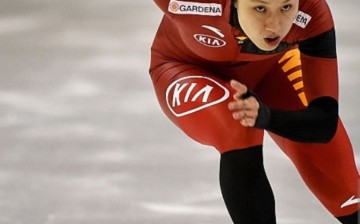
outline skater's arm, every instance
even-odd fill
[[[263,127],[265,129],[289,139],[302,142],[323,143],[329,142],[336,132],[338,120],[338,104],[335,99],[328,97],[322,97],[312,101],[306,109],[295,111],[283,111],[281,110],[269,109],[270,113],[270,118],[268,124]]]
[[[330,141],[336,132],[338,120],[338,74],[336,54],[335,31],[332,29],[315,37],[309,39],[299,44],[299,48],[301,52],[302,71],[304,86],[304,91],[306,95],[306,99],[310,102],[307,108],[299,111],[286,111],[269,109],[271,117],[265,129],[290,139],[302,142],[313,142],[324,143]]]
[[[279,135],[295,141],[313,143],[324,143],[330,141],[337,129],[338,113],[338,104],[336,100],[330,97],[320,97],[310,102],[309,106],[302,110],[293,111],[289,111],[272,109],[263,104],[259,98],[253,92],[249,91],[245,85],[233,80],[230,85],[237,91],[234,95],[234,101],[229,104],[229,108],[233,113],[233,117],[246,127],[253,127],[265,129]]]

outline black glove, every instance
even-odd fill
[[[250,90],[249,90],[244,94],[243,94],[240,98],[244,100],[252,96],[258,101],[259,105],[258,116],[255,123],[254,127],[263,129],[267,128],[270,122],[271,117],[271,113],[269,108],[264,104],[262,102],[256,94]]]

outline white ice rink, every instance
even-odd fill
[[[161,111],[157,103],[148,73],[150,46],[162,14],[151,0],[3,0],[0,4],[0,217],[0,224],[231,224],[230,220],[221,197],[218,181],[219,155],[214,149],[196,144],[171,124]],[[340,72],[340,113],[352,140],[358,162],[360,166],[360,90],[360,0],[328,0],[336,23]],[[266,138],[265,151],[266,168],[276,197],[278,224],[334,224],[338,223],[320,204],[305,186],[290,162],[270,140]]]

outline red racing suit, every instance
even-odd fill
[[[197,142],[215,147],[220,153],[247,148],[262,144],[264,129],[246,128],[233,118],[228,106],[234,92],[230,86],[229,80],[236,79],[255,92],[261,101],[268,106],[279,110],[301,110],[308,107],[313,101],[321,97],[328,97],[338,101],[338,72],[336,54],[334,23],[328,6],[324,0],[300,0],[298,14],[290,31],[278,48],[270,52],[261,51],[251,42],[240,28],[231,23],[234,11],[230,0],[189,0],[185,1],[169,0],[154,0],[164,13],[164,15],[152,46],[150,73],[160,105],[171,121]],[[356,203],[351,203],[351,197],[358,197],[358,183],[359,176],[355,163],[351,143],[339,118],[335,135],[326,143],[302,142],[290,137],[285,134],[281,136],[268,130],[270,135],[294,164],[308,187],[334,216],[344,216],[355,212],[358,208]]]

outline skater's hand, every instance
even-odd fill
[[[260,107],[259,103],[255,97],[254,96],[250,96],[247,94],[248,90],[246,86],[239,82],[232,79],[230,83],[232,87],[236,92],[233,96],[234,101],[230,102],[228,106],[230,111],[232,111],[232,115],[234,119],[240,121],[241,124],[245,127],[254,127],[255,124],[258,116],[259,107]]]

